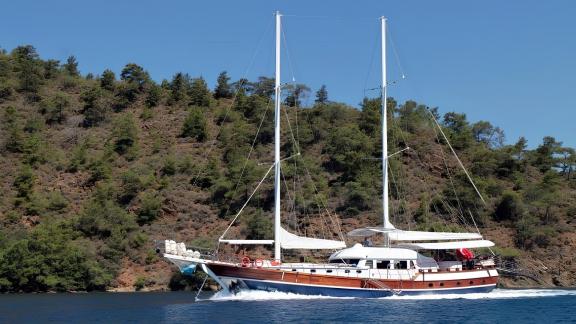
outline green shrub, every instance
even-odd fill
[[[162,200],[157,193],[153,192],[144,192],[140,197],[140,208],[137,214],[137,222],[142,225],[150,223],[156,219],[159,215],[161,211],[162,207]]]
[[[13,292],[58,291],[103,290],[112,280],[114,276],[100,265],[85,247],[75,242],[76,234],[67,223],[54,223],[56,224],[39,225],[27,236],[10,242],[0,255],[0,292]]]
[[[132,215],[116,204],[115,195],[111,187],[106,185],[99,185],[96,189],[91,200],[85,206],[82,211],[78,220],[78,229],[82,231],[85,235],[92,237],[109,238],[114,235],[117,240],[125,239],[130,231],[137,227]]]
[[[187,117],[184,122],[181,135],[183,137],[190,137],[202,142],[207,139],[207,124],[204,115],[200,109],[195,108],[190,111]]]
[[[80,169],[86,164],[87,160],[87,151],[89,144],[87,140],[86,140],[79,144],[72,151],[70,160],[68,164],[67,170],[70,172],[76,172]]]
[[[164,163],[161,169],[161,173],[164,175],[169,176],[176,174],[177,168],[177,163],[174,157],[173,156],[169,156],[165,158]]]
[[[47,209],[51,211],[60,211],[65,209],[68,205],[68,200],[64,197],[60,191],[53,191],[48,194],[48,200]]]
[[[136,147],[138,140],[138,130],[134,119],[131,114],[125,114],[114,121],[113,135],[114,139],[114,148],[117,153],[122,155],[124,154],[131,153],[130,156],[135,154]]]
[[[134,285],[134,287],[136,291],[140,291],[141,290],[146,286],[147,282],[145,278],[143,277],[139,277],[135,280]]]
[[[13,184],[17,192],[17,197],[23,198],[27,198],[31,195],[34,184],[36,177],[32,169],[29,165],[23,165],[20,170],[15,179]]]
[[[524,208],[523,203],[520,196],[516,192],[510,191],[505,191],[502,195],[500,200],[496,207],[494,213],[495,219],[499,221],[506,220],[510,220],[514,221],[519,219],[524,213]]]
[[[105,180],[110,179],[112,171],[110,166],[106,159],[102,158],[91,163],[88,168],[90,172],[90,176],[88,180],[88,184],[93,184],[101,180]]]
[[[53,96],[45,99],[41,101],[40,106],[40,112],[45,115],[46,121],[47,124],[62,123],[66,118],[66,111],[70,105],[70,101],[66,95],[62,94],[57,94]]]

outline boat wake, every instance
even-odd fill
[[[219,291],[207,300],[210,301],[254,301],[277,300],[296,300],[319,299],[353,299],[353,297],[335,297],[316,295],[303,295],[291,293],[279,292],[271,292],[259,290],[241,290],[236,293],[227,293],[223,291]]]
[[[562,296],[576,296],[576,290],[558,289],[496,289],[489,293],[455,294],[430,295],[408,296],[395,296],[379,298],[381,300],[431,300],[454,299],[511,299],[536,298]],[[216,302],[225,301],[258,301],[281,300],[297,300],[344,299],[354,299],[354,297],[334,297],[315,295],[304,295],[280,292],[271,292],[256,290],[242,290],[234,294],[221,291],[202,301],[212,301]]]
[[[495,289],[491,292],[487,293],[453,294],[426,295],[408,296],[395,296],[383,298],[380,299],[415,300],[428,300],[451,299],[513,299],[549,297],[562,296],[576,296],[576,290],[560,289]]]

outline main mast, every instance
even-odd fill
[[[275,170],[274,195],[275,199],[274,212],[274,257],[275,261],[281,261],[281,254],[280,235],[281,222],[280,213],[281,209],[280,182],[281,163],[280,158],[280,140],[281,94],[281,75],[280,54],[281,48],[280,44],[281,34],[281,15],[278,10],[276,13],[276,50],[275,73],[275,125],[274,156]]]
[[[394,229],[394,227],[389,220],[389,207],[388,180],[388,170],[387,127],[387,87],[386,64],[386,18],[381,16],[381,45],[382,73],[381,99],[382,107],[382,163],[383,185],[382,201],[383,203],[383,227],[386,229]],[[388,245],[388,239],[386,234],[385,244]]]

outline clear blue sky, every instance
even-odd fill
[[[219,71],[227,70],[234,80],[243,76],[261,39],[261,44],[247,77],[273,74],[272,13],[278,9],[288,16],[284,20],[288,52],[284,52],[283,81],[290,82],[293,75],[297,82],[306,83],[315,91],[322,83],[327,85],[330,99],[357,105],[365,94],[365,88],[378,87],[379,53],[372,51],[379,36],[378,16],[388,16],[390,30],[400,62],[407,79],[390,88],[390,95],[402,100],[411,98],[439,108],[442,113],[449,111],[465,112],[471,121],[486,120],[505,129],[508,142],[515,142],[521,134],[527,137],[531,147],[538,145],[544,135],[550,135],[570,146],[576,146],[576,1],[460,1],[300,1],[135,1],[76,1],[37,1],[5,1],[0,12],[0,47],[10,50],[19,44],[33,44],[43,57],[63,60],[72,54],[79,58],[81,73],[100,73],[107,67],[119,72],[126,63],[135,62],[145,67],[156,80],[171,77],[177,70],[204,77],[212,86]],[[389,80],[400,79],[401,73],[391,48]]]

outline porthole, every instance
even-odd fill
[[[472,285],[474,284],[474,281],[470,280],[472,281],[469,281],[469,284]]]
[[[315,269],[311,269],[310,271],[311,273],[315,273],[317,271]]]
[[[440,286],[443,287],[444,285],[443,281],[442,283],[441,281]]]
[[[428,286],[429,287],[433,287],[433,283],[429,283]]]
[[[291,271],[298,271],[295,269],[291,269]]]
[[[459,286],[461,285],[461,282],[457,281],[459,282],[455,283]]]
[[[350,273],[350,270],[345,270],[345,273]]]
[[[332,273],[332,270],[326,270],[327,273]]]
[[[356,270],[357,273],[362,273],[362,270]]]

